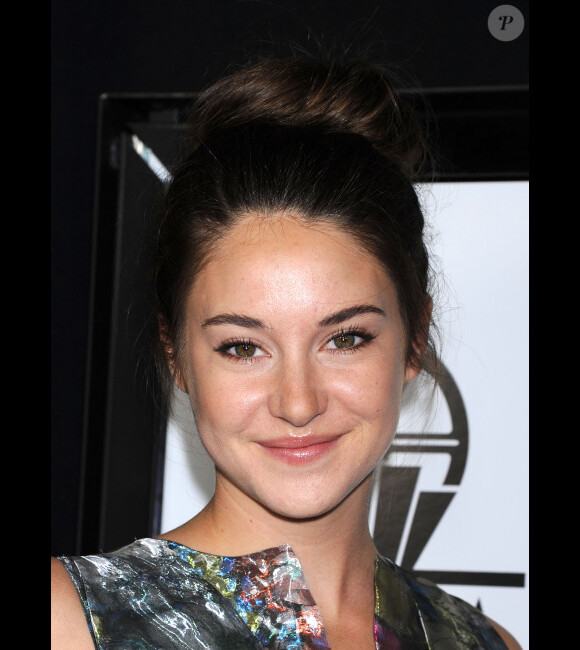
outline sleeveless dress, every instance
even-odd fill
[[[320,614],[306,584],[300,564],[291,547],[284,545],[243,556],[224,557],[197,551],[172,541],[144,538],[112,552],[92,555],[60,557],[77,588],[96,649],[195,649],[218,650],[297,649],[330,649]],[[414,576],[385,557],[377,555],[375,566],[375,598],[374,635],[377,649],[401,650],[506,649],[504,642],[480,611],[466,602],[447,593],[431,582]]]

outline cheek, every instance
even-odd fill
[[[378,358],[360,368],[353,368],[334,383],[335,393],[350,412],[354,413],[364,420],[369,421],[377,420],[391,422],[398,419],[404,382],[404,368],[402,363],[390,364],[385,363],[383,358]]]
[[[191,380],[190,401],[201,438],[213,439],[234,438],[250,426],[264,400],[264,393],[259,383],[244,381],[228,373],[211,370],[207,366],[199,372],[193,371],[190,376]]]

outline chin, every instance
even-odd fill
[[[261,505],[277,517],[292,520],[308,520],[320,518],[330,513],[341,505],[353,490],[353,488],[342,491],[338,494],[323,490],[321,494],[317,494],[315,488],[311,486],[305,488],[304,494],[299,490],[288,491],[282,499],[272,499],[271,492],[268,498],[258,499]],[[287,498],[288,494],[292,494],[291,498]]]
[[[314,520],[322,517],[336,508],[338,504],[335,504],[329,507],[314,507],[311,505],[306,505],[302,508],[292,507],[281,507],[277,506],[269,508],[267,505],[266,508],[274,515],[282,519],[296,521],[303,521]]]

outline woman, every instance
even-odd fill
[[[188,395],[201,438],[216,467],[216,491],[207,507],[185,524],[154,539],[139,540],[110,554],[54,559],[53,648],[146,648],[520,648],[511,635],[468,604],[411,575],[378,554],[369,531],[367,510],[373,471],[394,438],[404,386],[422,371],[436,374],[428,255],[423,239],[424,220],[412,182],[427,152],[416,117],[380,67],[362,62],[326,65],[296,59],[263,61],[223,79],[203,93],[192,110],[184,152],[166,192],[158,234],[156,281],[161,366],[168,395],[173,382]]]

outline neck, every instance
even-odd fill
[[[224,556],[246,555],[256,551],[289,543],[299,560],[311,592],[326,619],[338,617],[345,603],[359,602],[368,609],[374,599],[373,582],[376,551],[368,526],[368,502],[372,480],[370,475],[337,506],[323,515],[313,518],[296,520],[278,516],[251,499],[230,488],[227,482],[216,481],[216,492],[208,506],[194,518],[179,528],[162,536],[184,544],[197,550]]]

